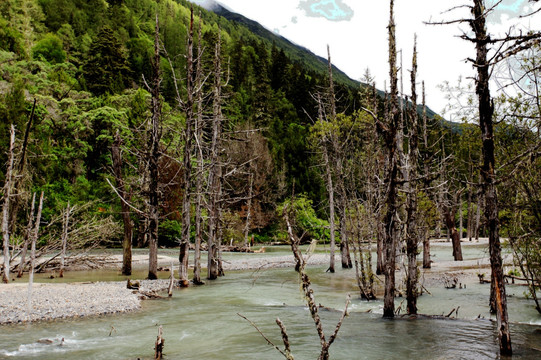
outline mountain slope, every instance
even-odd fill
[[[327,59],[317,55],[308,49],[300,45],[295,44],[286,38],[269,30],[257,22],[237,13],[233,12],[218,2],[213,0],[193,0],[194,3],[231,21],[243,25],[253,33],[271,43],[275,43],[277,47],[283,49],[290,59],[301,63],[307,68],[316,72],[327,73]],[[354,80],[337,67],[333,66],[333,76],[336,81],[353,88],[357,88],[367,85],[359,81]],[[433,110],[427,107],[427,115],[430,119],[437,115]],[[378,90],[379,96],[384,96],[384,91]],[[423,110],[419,108],[419,114]]]

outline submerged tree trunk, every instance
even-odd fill
[[[473,204],[472,199],[473,193],[471,185],[469,186],[468,187],[468,198],[467,203],[468,207],[467,218],[467,237],[469,241],[472,241],[472,237],[473,231],[472,233],[473,221]]]
[[[246,218],[244,232],[244,247],[248,247],[249,245],[249,234],[251,223],[252,210],[252,206],[253,188],[254,174],[250,172],[248,176],[249,176],[249,189],[247,202],[246,207]],[[250,168],[251,170],[251,165]]]
[[[220,245],[221,241],[219,237],[220,231],[220,214],[222,166],[220,156],[220,149],[222,126],[221,93],[222,86],[221,79],[221,38],[220,33],[215,48],[214,71],[213,119],[211,153],[211,160],[209,176],[210,195],[209,204],[209,218],[208,223],[209,227],[208,244],[208,274],[207,278],[210,280],[216,279],[221,273]]]
[[[183,163],[183,172],[184,190],[182,204],[182,231],[180,244],[179,261],[179,276],[180,286],[188,286],[188,275],[189,253],[191,218],[191,169],[192,141],[193,126],[194,110],[193,112],[194,101],[193,97],[194,93],[194,86],[193,82],[194,78],[193,61],[193,21],[194,19],[192,7],[191,11],[190,24],[188,35],[187,56],[187,71],[186,86],[187,98],[185,108],[186,118],[184,138],[185,142],[184,146]]]
[[[384,267],[385,261],[383,247],[383,241],[384,237],[383,232],[383,226],[382,222],[377,219],[376,230],[376,236],[377,246],[376,253],[377,251],[376,275],[380,275],[385,273],[385,265]]]
[[[328,193],[329,209],[330,240],[330,261],[329,268],[326,270],[334,274],[335,270],[335,214],[334,193],[334,189],[330,167],[330,163],[327,151],[325,149],[324,154],[324,159],[326,171],[326,184]]]
[[[452,241],[453,255],[455,261],[462,261],[463,259],[461,248],[461,244],[458,232],[456,228],[455,221],[455,214],[452,210],[445,206],[443,210],[443,215],[446,226],[448,230],[448,233]]]
[[[422,228],[423,246],[423,268],[427,269],[431,268],[430,249],[430,230],[427,225]],[[428,149],[427,123],[426,103],[425,84],[423,80],[422,85],[422,97],[423,117],[422,115],[423,139],[424,149]],[[424,167],[424,176],[428,176],[429,172],[429,167],[428,162],[425,156],[423,157]],[[429,182],[426,184],[429,185]]]
[[[117,186],[117,190],[120,198],[123,224],[124,231],[122,244],[123,250],[122,275],[131,275],[132,269],[132,245],[133,227],[130,215],[130,209],[128,204],[131,200],[131,194],[126,189],[122,174],[121,138],[119,132],[117,132],[111,150],[113,166],[113,170]]]
[[[482,154],[483,162],[481,170],[482,180],[482,189],[485,200],[485,213],[489,234],[489,248],[493,288],[490,295],[495,301],[497,313],[497,326],[501,355],[512,355],[512,350],[510,332],[508,320],[506,294],[503,275],[503,268],[499,232],[498,203],[496,189],[494,129],[493,128],[493,118],[494,107],[489,88],[490,72],[490,65],[487,59],[487,43],[489,38],[486,28],[486,9],[484,0],[473,0],[473,17],[470,24],[475,35],[476,55],[475,66],[477,70],[476,91],[479,101],[479,122],[482,139]]]
[[[12,194],[13,180],[14,153],[15,135],[15,130],[14,125],[11,125],[10,134],[10,144],[8,158],[8,164],[5,176],[5,182],[3,194],[4,201],[2,209],[2,225],[3,247],[4,258],[3,267],[3,282],[8,284],[10,276],[10,233],[9,229],[10,209],[10,202]]]
[[[386,204],[386,211],[383,222],[384,226],[384,241],[383,241],[385,256],[385,286],[383,316],[385,318],[393,318],[395,307],[394,299],[395,295],[396,245],[397,247],[398,225],[397,213],[398,209],[398,185],[397,181],[399,172],[397,154],[397,135],[400,113],[398,106],[397,75],[396,58],[397,54],[396,47],[395,25],[394,18],[394,0],[390,0],[390,19],[388,28],[389,36],[389,54],[390,76],[390,108],[388,128],[384,132],[384,137],[387,149],[387,173],[385,179],[385,183],[387,191]]]
[[[157,267],[159,212],[159,170],[158,166],[160,154],[159,145],[161,135],[159,122],[161,117],[160,87],[161,81],[160,65],[159,42],[159,26],[158,17],[156,14],[154,53],[152,95],[152,108],[151,131],[149,138],[149,154],[148,163],[149,185],[149,202],[148,225],[147,231],[149,243],[149,265],[148,278],[152,280],[157,279]]]
[[[327,144],[333,141],[325,135],[322,144],[325,170],[325,178],[328,195],[329,209],[330,241],[330,261],[328,271],[334,274],[335,270],[335,249],[336,245],[335,234],[336,229],[335,222],[335,188],[333,182],[331,163],[331,160],[329,156],[329,152],[327,148]],[[336,111],[334,89],[331,58],[329,45],[327,45],[328,59],[328,74],[329,78],[328,97],[330,104],[331,118],[332,120],[336,119]],[[323,121],[322,107],[320,100],[319,113],[320,121]]]
[[[197,115],[195,119],[195,133],[197,165],[196,188],[195,215],[195,238],[194,265],[193,284],[198,285],[203,284],[201,277],[201,256],[202,230],[203,182],[204,177],[203,174],[204,169],[202,144],[203,140],[202,132],[203,126],[203,111],[202,76],[202,68],[201,64],[202,58],[202,35],[201,14],[199,14],[198,41],[198,48],[195,83],[196,89]]]
[[[340,214],[340,233],[341,237],[340,246],[341,260],[342,268],[353,268],[351,257],[349,244],[349,240],[346,223],[346,211],[343,205]]]
[[[425,228],[423,232],[424,232],[423,237],[423,268],[425,269],[429,269],[431,268],[430,249],[430,244],[429,233],[428,229]]]
[[[413,55],[411,77],[411,98],[412,108],[410,116],[411,120],[410,125],[409,150],[408,155],[409,163],[407,168],[409,181],[408,186],[406,210],[407,208],[407,229],[408,231],[406,240],[407,244],[406,253],[407,251],[408,266],[406,286],[407,310],[408,314],[417,314],[417,290],[418,278],[417,255],[419,238],[419,234],[417,200],[417,180],[418,173],[417,169],[418,149],[418,126],[417,103],[416,85],[417,65],[417,53],[416,38],[415,36]]]

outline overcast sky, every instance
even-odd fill
[[[326,57],[326,45],[330,45],[333,63],[353,79],[360,80],[368,67],[375,78],[378,88],[383,88],[384,81],[388,79],[388,64],[387,25],[389,17],[389,1],[383,0],[217,0],[231,10],[256,21],[294,42],[307,48],[319,55]],[[409,74],[407,70],[411,69],[411,61],[414,33],[418,38],[418,80],[425,80],[428,105],[434,110],[441,113],[446,104],[445,95],[437,87],[445,81],[456,84],[459,76],[469,77],[473,76],[472,64],[464,62],[466,58],[475,56],[473,45],[456,37],[469,28],[465,25],[432,26],[423,24],[428,21],[452,20],[467,16],[467,11],[463,9],[446,12],[450,8],[465,4],[471,4],[471,0],[395,0],[395,17],[398,49],[403,49],[404,77],[404,88],[409,90]],[[512,25],[524,28],[536,28],[532,24],[541,24],[541,16],[531,19],[519,19],[516,13],[527,13],[529,5],[527,0],[503,0],[488,26],[491,34],[502,34]],[[496,1],[489,0],[488,4]]]

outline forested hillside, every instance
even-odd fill
[[[1,105],[0,112],[2,119],[0,139],[2,146],[1,163],[6,164],[9,145],[9,125],[15,124],[17,141],[21,141],[29,125],[28,161],[22,202],[28,202],[31,191],[46,190],[45,216],[49,217],[61,211],[69,200],[72,204],[94,201],[93,209],[117,215],[120,203],[105,180],[112,177],[111,147],[117,130],[121,133],[126,156],[133,156],[133,166],[125,165],[126,176],[135,176],[138,171],[132,148],[140,146],[135,131],[147,121],[150,113],[150,96],[143,83],[151,77],[155,14],[160,18],[160,41],[163,46],[161,67],[163,74],[161,92],[164,102],[162,149],[172,161],[160,172],[164,178],[179,159],[182,131],[185,115],[178,106],[172,71],[176,72],[182,96],[186,95],[182,83],[185,79],[187,35],[191,4],[185,1],[104,1],[27,0],[3,2],[1,6]],[[306,63],[290,60],[290,56],[267,39],[255,35],[245,27],[202,9],[196,9],[194,13],[202,15],[203,67],[211,68],[217,34],[221,30],[223,45],[224,72],[229,78],[225,90],[224,111],[229,132],[258,128],[253,141],[262,163],[255,185],[258,189],[257,206],[262,213],[253,224],[262,229],[272,224],[274,204],[295,186],[295,192],[307,194],[316,201],[321,198],[323,189],[310,155],[308,140],[309,129],[317,115],[317,106],[312,96],[325,82],[325,74]],[[172,246],[177,229],[175,205],[183,193],[164,189],[162,235]],[[354,111],[359,97],[358,90],[350,80],[347,85],[339,85],[340,109],[350,114]],[[230,216],[237,216],[241,206],[233,201]],[[239,162],[250,154],[238,153],[234,161]],[[234,190],[243,194],[245,183],[238,179],[241,185]],[[31,125],[29,120],[35,98],[36,105]],[[6,170],[2,167],[2,181]]]

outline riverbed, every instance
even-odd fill
[[[297,274],[290,267],[227,271],[226,276],[202,286],[176,290],[172,298],[143,302],[140,310],[133,313],[17,325],[0,326],[0,359],[56,359],[60,358],[117,359],[151,358],[159,324],[163,327],[165,342],[164,354],[170,359],[277,359],[282,356],[267,343],[251,325],[236,314],[240,313],[252,320],[265,335],[282,348],[280,332],[274,320],[278,316],[288,329],[293,354],[296,359],[317,359],[319,343],[312,320],[302,297]],[[313,264],[308,270],[315,291],[316,301],[327,308],[321,311],[326,336],[334,329],[348,293],[352,294],[352,304],[338,336],[330,351],[332,359],[394,359],[415,358],[438,359],[498,359],[498,348],[495,328],[487,309],[489,285],[478,283],[475,273],[487,270],[484,266],[487,256],[484,246],[464,247],[465,259],[474,265],[462,266],[469,269],[447,269],[459,277],[465,288],[445,289],[439,275],[426,282],[426,291],[419,299],[419,311],[424,314],[446,315],[453,309],[458,309],[458,317],[455,312],[448,318],[440,320],[402,317],[391,321],[381,319],[382,301],[365,302],[359,298],[354,278],[354,270],[337,269],[335,274],[325,273],[326,264]],[[541,318],[534,309],[532,302],[524,297],[525,287],[509,285],[508,289],[511,327],[515,359],[537,359],[541,357]],[[433,248],[435,266],[431,272],[440,274],[437,266],[444,266],[450,258],[448,245],[444,244]],[[240,254],[226,254],[226,260],[232,263]],[[268,258],[286,255],[279,252],[268,252]],[[403,298],[396,298],[396,306],[400,306]],[[50,343],[38,342],[46,338]]]

